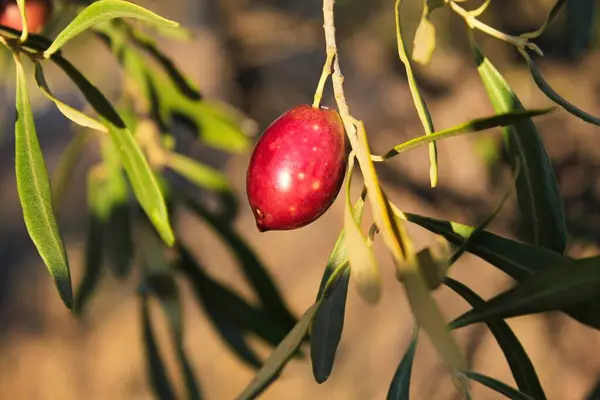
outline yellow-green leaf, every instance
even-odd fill
[[[15,53],[17,85],[16,98],[17,119],[15,125],[15,153],[17,189],[23,212],[25,223],[30,236],[54,280],[60,295],[64,303],[68,308],[72,308],[72,290],[69,266],[66,252],[55,217],[52,202],[52,197],[48,174],[42,152],[38,140],[27,89],[27,84],[24,68],[18,55]]]
[[[415,34],[412,57],[413,60],[418,63],[426,66],[430,61],[436,46],[436,30],[434,25],[429,18],[429,8],[426,2],[424,5],[422,18]]]
[[[46,81],[42,66],[38,61],[34,61],[35,67],[35,77],[37,84],[42,92],[48,99],[52,101],[63,114],[66,117],[77,124],[81,126],[107,133],[108,129],[99,121],[68,105],[57,98],[53,95]]]
[[[345,240],[352,276],[351,280],[355,285],[358,293],[368,304],[376,304],[379,300],[381,296],[381,277],[378,265],[372,250],[362,233],[359,224],[354,217],[350,194],[351,180],[354,167],[354,153],[351,153],[348,163],[348,170],[346,188],[345,216],[344,220]]]
[[[167,156],[166,163],[167,166],[191,182],[200,187],[202,187],[219,192],[230,192],[230,186],[227,177],[219,171],[201,163],[193,159],[177,153],[172,152]]]
[[[59,34],[48,49],[44,53],[44,57],[48,58],[69,41],[79,34],[95,25],[108,20],[116,18],[135,18],[151,24],[158,24],[170,27],[176,27],[180,25],[177,22],[166,19],[138,5],[122,0],[100,0],[93,3],[87,7],[68,25]]]

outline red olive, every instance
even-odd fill
[[[49,17],[52,10],[52,5],[51,0],[27,0],[25,4],[25,9],[28,31],[32,33],[40,33]],[[0,0],[0,25],[1,25],[18,30],[22,30],[22,24],[19,9],[16,0]]]
[[[338,195],[344,179],[347,158],[344,126],[340,117],[336,111],[323,108],[316,108],[309,105],[300,105],[284,113],[268,127],[257,143],[252,154],[247,174],[247,195],[259,231],[296,229],[307,225],[314,221],[327,211]]]

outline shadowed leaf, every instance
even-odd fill
[[[476,381],[501,394],[512,400],[534,400],[533,398],[493,378],[473,372],[465,372],[465,375],[469,378]]]
[[[390,386],[387,396],[387,400],[410,400],[410,386],[413,363],[416,351],[418,336],[418,329],[415,327],[412,338],[406,351],[396,371]]]

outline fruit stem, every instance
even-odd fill
[[[327,50],[327,56],[322,72],[317,88],[315,92],[314,99],[312,106],[319,109],[323,94],[324,87],[328,77],[331,75],[332,63],[335,56],[335,51]]]

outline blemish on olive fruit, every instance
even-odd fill
[[[347,159],[344,126],[338,113],[334,110],[313,107],[309,105],[300,105],[284,113],[268,127],[258,141],[252,154],[247,173],[247,193],[249,202],[254,214],[258,230],[262,232],[273,230],[290,230],[305,226],[316,220],[327,211],[336,198],[343,183]]]
[[[25,12],[28,30],[31,33],[40,33],[47,21],[52,11],[52,4],[51,0],[27,0],[25,3]],[[6,26],[13,29],[22,30],[22,22],[18,6],[16,0],[0,0],[0,25]]]

